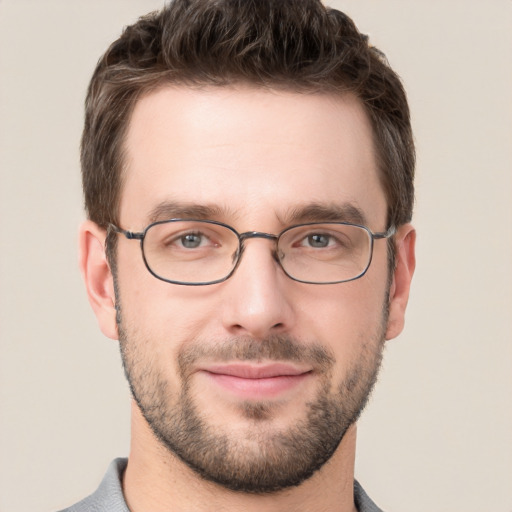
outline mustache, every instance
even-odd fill
[[[178,363],[181,375],[185,376],[196,366],[197,362],[225,362],[230,361],[249,362],[258,362],[263,360],[296,362],[310,365],[315,369],[325,372],[333,366],[335,362],[334,353],[329,349],[317,343],[311,343],[305,344],[290,336],[278,335],[273,335],[262,340],[253,338],[248,336],[231,338],[214,342],[209,341],[197,340],[189,344],[184,344],[181,348],[178,355]]]

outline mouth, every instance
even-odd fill
[[[251,364],[241,363],[231,363],[233,364],[210,365],[200,370],[212,384],[240,398],[247,400],[267,400],[280,397],[302,385],[313,373],[312,369],[286,363]]]

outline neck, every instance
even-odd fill
[[[203,479],[160,444],[145,421],[137,406],[132,404],[132,435],[130,457],[123,481],[123,490],[130,512],[141,512],[148,510],[155,512],[183,512],[193,510],[199,512],[208,512],[212,510],[233,511],[242,509],[247,512],[272,512],[291,510],[298,512],[314,510],[322,511],[355,512],[353,484],[356,432],[355,425],[350,427],[331,459],[309,479],[298,486],[266,495],[257,495],[232,491]]]

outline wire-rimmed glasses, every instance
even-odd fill
[[[251,238],[263,238],[274,242],[273,255],[287,276],[296,281],[312,284],[335,284],[354,280],[363,276],[369,268],[372,258],[374,240],[390,238],[395,232],[393,225],[386,232],[374,233],[365,226],[342,222],[307,223],[288,227],[277,235],[254,231],[239,233],[229,225],[211,220],[171,219],[152,223],[141,232],[131,232],[111,224],[110,229],[131,239],[139,240],[145,265],[151,274],[161,280],[178,285],[210,285],[227,280],[235,271],[240,262],[247,240]]]

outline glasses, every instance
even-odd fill
[[[160,280],[179,285],[209,285],[225,281],[234,273],[241,260],[247,239],[260,238],[274,241],[273,257],[288,277],[299,282],[311,284],[336,284],[358,279],[366,273],[372,260],[374,240],[390,238],[395,232],[395,227],[390,227],[386,232],[374,233],[364,226],[341,222],[308,223],[289,227],[277,235],[254,231],[239,233],[233,228],[220,222],[206,220],[173,219],[151,223],[141,232],[131,232],[111,224],[110,229],[131,239],[140,240],[143,260],[150,273]]]

